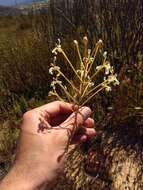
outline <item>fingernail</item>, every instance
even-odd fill
[[[87,118],[88,120],[88,118],[91,114],[92,111],[91,110],[89,107],[83,107],[79,109],[79,111],[82,115],[84,122]]]

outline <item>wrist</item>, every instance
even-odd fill
[[[0,185],[0,189],[5,190],[20,190],[18,189],[25,190],[35,190],[39,189],[37,187],[36,180],[32,179],[30,179],[28,175],[24,174],[24,171],[21,170],[21,168],[19,168],[16,166],[14,166],[4,179],[1,181]]]

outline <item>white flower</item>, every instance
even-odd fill
[[[112,90],[110,86],[106,86],[105,89],[107,92],[111,91]]]
[[[91,79],[89,75],[85,75],[87,76],[87,80],[91,82]]]
[[[91,87],[95,86],[94,85],[94,82],[89,82],[88,86]]]
[[[103,54],[103,56],[106,60],[107,56],[107,52],[106,50]]]
[[[57,55],[57,47],[55,47],[52,51],[53,54]]]
[[[56,89],[55,84],[56,86],[56,82],[54,81],[52,81],[50,86],[53,88],[54,91]]]
[[[53,75],[54,74],[53,71],[54,71],[53,68],[55,67],[50,67],[49,72],[49,74]]]
[[[56,80],[56,84],[62,84],[62,81],[58,80]]]
[[[78,41],[76,40],[74,40],[74,44],[78,45]]]
[[[59,38],[58,40],[58,44],[56,44],[56,46],[52,51],[53,54],[57,55],[58,51],[59,53],[62,52],[61,44],[61,40]]]
[[[58,40],[58,46],[61,47],[61,41],[59,37]]]
[[[85,36],[83,37],[83,41],[86,45],[88,43],[88,39],[87,36]]]
[[[105,69],[105,75],[108,75],[110,73],[111,67],[110,63],[108,61],[108,63],[104,65]]]
[[[61,70],[60,69],[60,67],[58,66],[54,66],[54,70],[57,71]]]
[[[98,43],[103,44],[103,43],[102,39],[99,39]]]
[[[52,81],[50,86],[53,87],[55,86],[56,82],[57,81]]]
[[[57,45],[52,51],[53,54],[57,55],[58,51],[59,53],[63,51],[62,50],[61,46]]]
[[[121,83],[116,79],[113,84],[115,86],[119,85]]]
[[[54,63],[55,63],[57,59],[56,55],[55,57],[54,55],[53,62]]]
[[[112,75],[114,71],[113,66],[110,68],[110,72]]]
[[[56,84],[62,84],[62,81],[58,80],[53,80],[55,81],[52,81],[50,86],[55,90],[56,86],[55,88]]]
[[[106,89],[104,90],[108,92],[112,90],[110,86],[106,84],[102,84],[102,88],[103,87]],[[104,76],[104,81],[107,80]]]
[[[113,83],[114,86],[119,85],[119,82],[117,78],[117,74],[113,75],[113,74],[107,77],[109,78],[107,79],[109,83]]]
[[[90,57],[91,53],[91,49],[88,49],[88,57]]]
[[[97,71],[103,68],[103,65],[100,65],[96,67],[96,69]]]
[[[90,63],[92,63],[94,59],[93,57],[90,57],[89,61],[90,59]]]
[[[103,64],[96,67],[97,72],[99,70],[103,70],[101,69],[105,68],[105,75],[110,75],[108,74],[113,73],[114,69],[113,71],[113,67],[111,67],[110,62],[107,62],[103,63]]]
[[[67,90],[67,86],[65,85],[63,86],[65,90]]]
[[[56,71],[57,71],[59,76],[59,72],[58,71],[60,71],[60,67],[56,66],[52,66],[51,68],[50,66],[49,73],[49,74],[53,75],[55,70]]]

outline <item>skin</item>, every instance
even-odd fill
[[[71,104],[59,101],[56,101],[37,108],[32,110],[25,113],[23,117],[23,121],[21,127],[21,131],[17,150],[15,162],[11,170],[5,178],[1,181],[0,186],[0,190],[37,190],[42,188],[46,185],[50,186],[54,179],[60,175],[63,170],[66,158],[66,154],[69,144],[78,143],[85,141],[89,138],[95,136],[95,131],[93,128],[94,124],[94,120],[90,118],[91,112],[90,108],[86,107],[83,107],[75,111],[74,111],[74,106]]]

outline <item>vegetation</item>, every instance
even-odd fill
[[[141,190],[143,186],[142,172],[143,172],[142,160],[143,116],[143,56],[142,48],[143,38],[143,5],[141,0],[133,1],[118,1],[100,0],[96,1],[88,0],[89,1],[79,0],[74,1],[64,0],[60,1],[50,0],[48,11],[44,9],[24,15],[0,17],[0,176],[2,176],[1,169],[7,171],[14,155],[19,128],[19,123],[23,112],[46,102],[51,101],[48,97],[48,93],[51,89],[50,85],[52,81],[49,71],[50,65],[53,59],[52,51],[58,38],[60,38],[66,52],[72,63],[75,63],[76,57],[73,49],[73,39],[81,42],[84,35],[88,36],[89,40],[89,45],[92,49],[99,39],[103,40],[105,49],[108,53],[110,62],[115,65],[115,70],[118,74],[118,79],[120,82],[120,86],[116,87],[109,93],[105,95],[102,92],[97,96],[88,104],[94,111],[94,116],[96,120],[96,129],[98,133],[97,137],[91,141],[78,147],[74,147],[69,150],[69,162],[74,164],[67,165],[64,179],[60,178],[56,189],[96,189],[115,189],[119,190],[130,189]],[[63,67],[65,61],[61,56],[57,62],[65,72],[67,67]],[[72,81],[73,76],[69,73],[68,78]],[[69,183],[63,185],[65,177]]]

